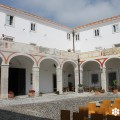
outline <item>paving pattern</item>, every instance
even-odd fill
[[[72,117],[72,112],[77,111],[78,111],[79,106],[81,106],[85,105],[89,102],[94,101],[99,101],[104,99],[108,99],[112,100],[117,97],[120,97],[120,94],[115,95],[111,93],[101,94],[102,95],[97,95],[86,93],[82,94],[76,93],[68,93],[70,94],[62,95],[43,95],[42,97],[32,98],[18,98],[11,100],[0,100],[0,120],[60,120],[60,110],[63,109],[67,109],[71,111],[71,119]]]

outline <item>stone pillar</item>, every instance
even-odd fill
[[[35,90],[35,96],[39,96],[39,67],[35,66],[33,66],[32,71],[32,78],[33,84],[32,89]]]
[[[81,67],[80,72],[80,84],[83,84],[83,69]]]
[[[1,65],[1,98],[3,99],[7,99],[8,97],[8,81],[9,69],[9,65]]]
[[[101,76],[101,80],[102,90],[103,88],[106,92],[107,91],[107,87],[106,76],[106,68],[102,68]]]
[[[57,92],[58,90],[61,95],[63,92],[63,87],[62,74],[62,69],[60,68],[56,68],[57,80]]]
[[[78,92],[78,88],[79,80],[79,76],[78,69],[76,69],[74,70],[75,78],[75,92],[79,93]]]

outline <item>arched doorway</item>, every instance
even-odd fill
[[[57,79],[56,72],[56,68],[58,65],[57,61],[56,61],[53,59],[45,58],[47,59],[42,60],[40,64],[40,86],[39,84],[40,88],[39,87],[40,91],[40,92],[45,93],[52,93],[57,91]]]
[[[70,62],[65,62],[63,66],[62,72],[62,76],[63,80],[62,78],[63,82],[63,92],[67,91],[71,91],[75,92],[75,78],[74,67],[72,63]]]
[[[11,59],[9,63],[9,84],[8,89],[9,91],[13,91],[16,96],[20,95],[24,95],[27,94],[30,89],[32,89],[32,67],[34,62],[29,58],[25,56],[21,55],[17,56],[16,56]]]
[[[86,89],[84,90],[87,91],[88,91],[95,88],[101,88],[101,72],[99,63],[95,61],[89,61],[83,64],[85,65],[81,66],[83,67],[83,84]]]
[[[106,72],[107,84],[108,91],[112,92],[113,86],[114,86],[113,83],[114,80],[117,80],[117,85],[119,89],[120,83],[120,59],[118,58],[111,58],[107,60],[105,64],[106,68]]]

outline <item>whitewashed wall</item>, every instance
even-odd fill
[[[80,42],[78,44],[80,45],[76,45],[76,49],[80,50],[78,49],[80,49],[82,53],[83,52],[94,51],[95,49],[95,47],[102,47],[103,49],[105,48],[109,48],[113,47],[114,44],[119,43],[120,43],[120,20],[116,20],[116,21],[109,22],[97,25],[97,26],[88,27],[84,29],[82,29],[78,31],[80,35]],[[114,25],[115,24],[119,24],[119,32],[115,33],[113,33],[112,25]],[[94,29],[97,29],[95,28],[99,28],[100,32],[100,36],[96,37],[94,35]]]
[[[10,36],[15,37],[15,42],[28,43],[35,43],[39,46],[41,46],[51,48],[55,48],[59,49],[64,50],[72,49],[72,41],[68,40],[67,37],[67,32],[63,30],[58,27],[58,28],[53,25],[54,26],[46,25],[37,20],[37,19],[23,15],[21,15],[17,13],[13,13],[13,11],[3,10],[0,7],[0,19],[1,17],[0,26],[0,36],[1,38],[2,34]],[[15,23],[13,27],[5,25],[6,15],[6,13],[10,15],[11,15],[15,16],[14,21],[15,19],[14,23]],[[36,24],[36,30],[35,32],[31,31],[30,32],[31,22]]]

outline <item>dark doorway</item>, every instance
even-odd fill
[[[53,74],[53,91],[56,92],[57,90],[57,83],[56,74]]]
[[[13,91],[15,95],[25,95],[25,76],[26,72],[25,69],[19,68],[9,68],[9,84],[8,89],[9,91]]]
[[[110,72],[109,75],[109,86],[112,87],[114,86],[113,81],[114,80],[116,80],[116,72]]]

